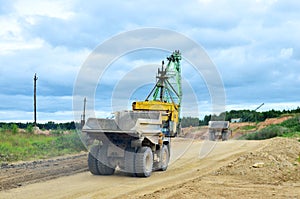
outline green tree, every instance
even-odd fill
[[[26,128],[26,132],[32,134],[34,132],[33,127],[33,125],[29,124],[28,124]]]
[[[199,118],[187,117],[183,117],[181,120],[181,127],[184,127],[182,128],[186,127],[195,126],[199,126]]]
[[[19,129],[17,125],[16,124],[12,124],[11,127],[12,134],[17,134],[18,133],[18,129]]]

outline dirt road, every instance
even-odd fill
[[[127,176],[119,171],[114,176],[93,176],[89,172],[85,172],[20,187],[0,192],[0,199],[20,198],[115,198],[223,198],[300,198],[300,167],[297,159],[300,152],[300,143],[294,140],[280,139],[274,139],[266,141],[235,141],[221,142],[195,141],[188,139],[175,139],[172,144],[172,149],[171,163],[167,171],[163,172],[154,172],[150,178],[136,178]],[[281,151],[279,155],[273,154],[277,149]],[[271,179],[272,174],[277,175]],[[283,175],[279,175],[281,170]]]
[[[79,153],[81,154],[63,156],[50,159],[21,162],[6,164],[2,163],[0,166],[0,191],[18,187],[30,184],[44,181],[57,178],[63,176],[71,175],[82,172],[88,170],[86,161],[87,157],[87,153],[85,152]]]

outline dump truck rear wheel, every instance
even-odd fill
[[[88,155],[88,167],[90,172],[94,175],[98,175],[100,174],[98,169],[97,166],[97,164],[98,160],[94,157],[97,156],[99,150],[99,146],[97,145],[93,145],[95,146],[92,146]]]
[[[148,177],[151,175],[153,167],[153,155],[152,150],[148,147],[142,147],[140,148],[139,148],[136,154],[135,161],[135,171],[137,176],[140,177]]]
[[[104,145],[99,149],[98,156],[97,167],[100,175],[112,175],[114,173],[115,169],[115,168],[110,166],[109,163],[107,155],[107,151],[108,147]]]
[[[99,174],[102,175],[112,175],[114,173],[115,169],[116,168],[111,168],[111,167],[106,165],[100,161],[97,161],[97,167],[99,171]]]
[[[213,130],[209,130],[209,140],[211,141],[215,141],[216,137],[215,139],[215,131]]]
[[[224,141],[228,140],[228,131],[223,131],[222,134],[222,141]]]
[[[134,170],[135,164],[134,166],[135,162],[135,152],[134,148],[128,148],[125,150],[124,161],[124,169],[126,174],[130,175],[134,175],[135,173],[135,168]]]
[[[160,166],[161,164],[160,170],[163,171],[167,170],[167,169],[169,162],[170,155],[168,147],[165,145],[163,145],[162,149],[160,151]]]

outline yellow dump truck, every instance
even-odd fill
[[[171,137],[176,136],[180,131],[180,125],[179,120],[181,97],[181,88],[180,65],[181,55],[179,51],[175,51],[171,56],[167,57],[168,63],[165,67],[164,62],[158,71],[156,84],[150,93],[144,101],[137,101],[132,103],[132,110],[116,112],[113,119],[95,118],[89,118],[83,127],[82,132],[86,134],[93,144],[90,148],[88,159],[88,166],[91,173],[95,175],[112,175],[117,168],[131,175],[142,177],[147,177],[151,175],[152,171],[159,170],[165,171],[168,167],[170,156],[170,141]]]

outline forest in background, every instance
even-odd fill
[[[192,117],[185,117],[181,118],[181,126],[182,128],[186,127],[195,126],[201,126],[208,125],[209,120],[220,120],[231,121],[231,119],[236,118],[240,118],[242,123],[243,122],[260,122],[264,121],[268,118],[274,118],[279,117],[285,114],[293,114],[300,113],[300,107],[295,108],[297,109],[289,110],[283,110],[281,111],[272,109],[272,110],[261,112],[257,112],[253,110],[235,110],[227,111],[218,115],[206,115],[202,120],[198,118]]]
[[[300,113],[300,106],[295,109],[291,110],[281,110],[283,111],[273,109],[268,111],[261,112],[257,112],[253,110],[235,110],[227,111],[218,115],[207,115],[202,119],[194,117],[183,117],[179,120],[181,120],[181,127],[200,126],[208,125],[208,123],[211,119],[214,120],[221,120],[230,121],[234,118],[240,118],[242,122],[261,122],[268,118],[274,118],[282,116],[284,114],[293,114]],[[63,123],[57,123],[50,121],[46,123],[38,123],[37,126],[42,130],[72,130],[76,129],[75,121]],[[12,122],[10,123],[0,122],[0,128],[5,129],[19,128],[22,129],[30,129],[34,126],[33,123],[23,123],[17,122],[19,123]]]

